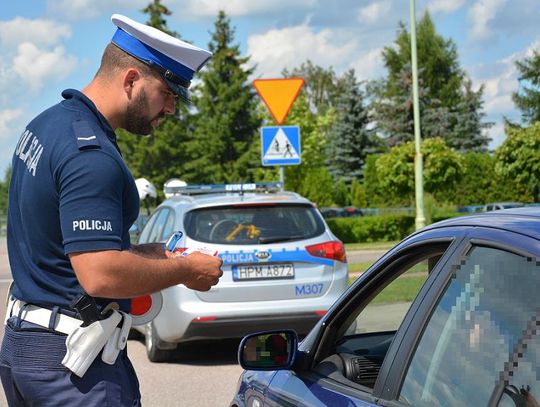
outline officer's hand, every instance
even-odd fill
[[[221,258],[200,253],[201,252],[194,252],[182,258],[185,266],[186,279],[184,285],[189,288],[199,291],[207,291],[219,282],[219,278],[223,275],[221,268],[223,262]]]
[[[165,250],[164,253],[166,258],[172,258],[176,257],[181,256],[181,252],[177,250],[172,252],[167,250]]]

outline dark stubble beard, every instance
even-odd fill
[[[129,131],[131,133],[139,135],[149,135],[153,129],[151,123],[152,119],[147,118],[149,109],[147,97],[145,89],[141,89],[137,97],[130,101],[127,107],[126,114],[125,130]]]

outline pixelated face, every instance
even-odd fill
[[[540,355],[540,338],[538,334],[540,323],[540,304],[537,293],[540,286],[540,268],[536,260],[495,248],[474,247],[460,264],[454,266],[453,276],[430,321],[414,356],[402,390],[402,399],[416,405],[427,405],[436,400],[447,400],[450,405],[486,405],[491,398],[495,387],[501,383],[510,389],[528,388],[526,393],[520,391],[508,397],[540,397],[540,372],[538,366]]]

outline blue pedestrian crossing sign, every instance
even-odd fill
[[[300,130],[298,126],[279,126],[275,127],[261,127],[261,134],[262,166],[284,165],[298,165],[301,161],[300,138]]]

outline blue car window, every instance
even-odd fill
[[[169,209],[162,209],[156,213],[156,219],[152,226],[152,228],[147,239],[146,243],[153,243],[158,242],[164,240],[162,237],[165,227],[170,211]]]
[[[347,330],[347,334],[357,334],[372,333],[384,331],[397,331],[400,325],[411,305],[416,295],[424,283],[428,276],[428,272],[429,258],[418,262],[402,270],[400,275],[392,281],[379,293],[370,302],[362,311]]]
[[[540,372],[537,367],[540,356],[538,334],[540,322],[540,297],[537,292],[540,285],[540,268],[537,261],[502,250],[484,247],[474,247],[468,254],[464,263],[456,266],[454,275],[432,315],[413,356],[400,393],[400,401],[415,406],[449,406],[464,405],[479,406],[488,404],[497,385],[505,383],[509,394],[514,390],[521,394],[523,388],[529,398],[540,401]],[[501,405],[505,405],[510,396],[505,394]]]
[[[154,213],[146,223],[139,237],[138,242],[139,243],[147,243],[149,242],[148,238],[149,240],[150,233],[157,218],[159,213]]]
[[[348,316],[343,325],[337,328],[338,336],[335,342],[335,347],[331,347],[329,353],[313,368],[316,373],[348,385],[351,381],[369,389],[373,389],[377,381],[381,367],[395,335],[402,323],[416,296],[427,280],[431,271],[435,268],[450,243],[441,242],[435,245],[427,245],[398,255],[387,269],[369,270],[370,275],[384,276],[386,281],[381,281],[377,290],[360,290],[350,302],[351,309],[343,312]]]
[[[166,241],[171,235],[174,231],[175,218],[175,214],[174,210],[167,210],[168,214],[165,224],[160,237],[159,241]]]

